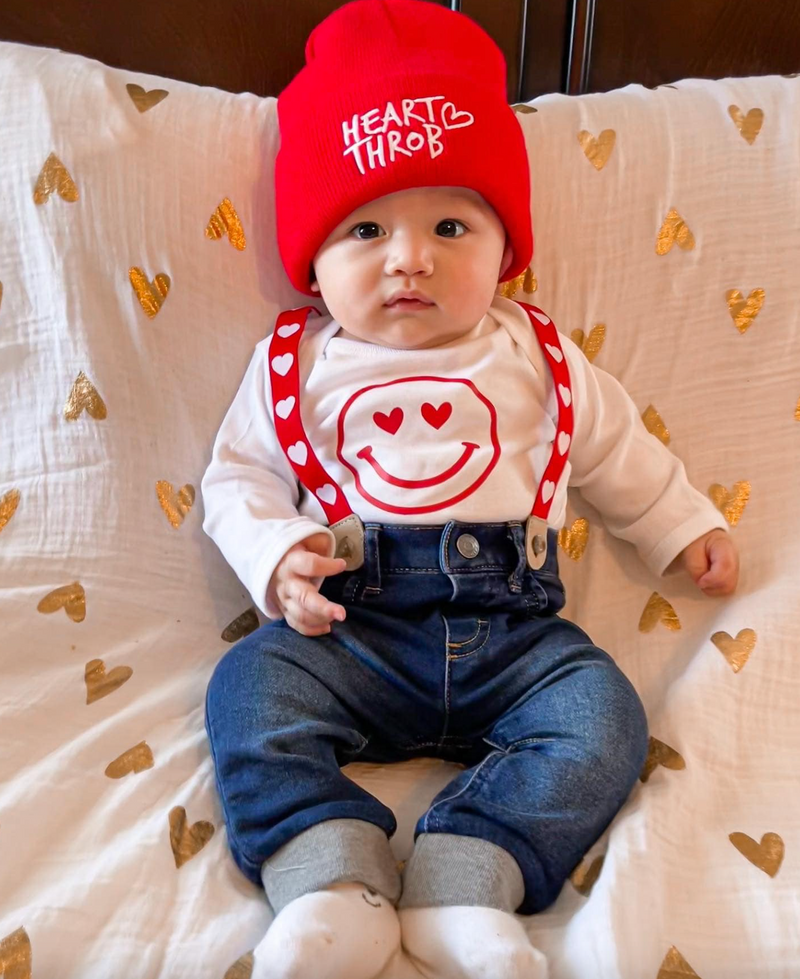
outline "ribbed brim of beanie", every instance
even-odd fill
[[[306,65],[277,98],[281,142],[275,165],[276,220],[279,250],[289,279],[298,291],[310,295],[310,270],[315,255],[332,230],[358,207],[389,194],[414,187],[459,186],[476,190],[493,207],[505,227],[514,256],[501,281],[516,277],[530,265],[533,248],[530,209],[530,173],[524,135],[506,96],[506,62],[498,46],[474,20],[428,0],[351,0],[315,27],[306,44]]]

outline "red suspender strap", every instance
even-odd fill
[[[331,526],[350,515],[352,511],[342,491],[323,468],[307,438],[301,418],[299,380],[299,345],[309,314],[321,315],[315,307],[307,306],[282,312],[278,317],[269,347],[269,374],[271,387],[275,429],[278,440],[300,483],[317,498]]]
[[[554,381],[558,407],[558,419],[552,454],[542,476],[531,514],[546,522],[550,510],[556,487],[565,467],[574,431],[574,414],[572,404],[572,392],[569,372],[557,330],[551,319],[541,310],[529,304],[516,301],[528,314],[541,348],[550,368]]]

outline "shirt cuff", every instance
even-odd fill
[[[663,538],[648,553],[640,552],[640,556],[649,569],[659,577],[663,575],[678,555],[695,540],[714,529],[728,530],[728,525],[723,515],[718,511],[706,511],[695,514],[680,524]]]

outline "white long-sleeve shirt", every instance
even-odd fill
[[[530,514],[540,479],[552,452],[558,410],[552,377],[526,312],[516,302],[497,296],[484,318],[464,336],[438,347],[407,351],[336,336],[341,326],[330,316],[309,318],[299,348],[300,409],[307,438],[324,469],[342,490],[352,510],[364,521],[431,526],[453,520],[469,522],[524,521]],[[567,464],[555,491],[547,524],[557,530],[565,524],[568,485],[575,486],[601,514],[610,533],[633,544],[648,567],[660,576],[685,546],[713,528],[728,528],[719,510],[688,482],[683,463],[646,430],[631,399],[613,376],[591,365],[571,339],[559,336],[570,373],[575,424]],[[336,543],[319,502],[301,487],[276,437],[269,377],[269,337],[258,344],[241,385],[221,425],[202,484],[205,528],[267,618],[282,617],[269,584],[275,567],[291,546],[315,533],[328,533],[332,557]]]

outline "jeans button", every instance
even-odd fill
[[[474,558],[479,554],[480,546],[476,538],[470,534],[466,533],[460,535],[456,541],[456,547],[460,554],[466,558]]]

